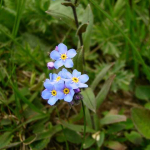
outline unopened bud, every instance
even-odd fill
[[[54,65],[54,63],[52,62],[48,62],[47,65],[48,69],[51,70],[55,68]]]
[[[79,88],[78,89],[74,89],[75,94],[76,93],[80,93],[81,91]]]

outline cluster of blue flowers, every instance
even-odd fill
[[[85,84],[89,79],[88,75],[84,74],[82,76],[80,71],[79,73],[75,68],[71,73],[64,68],[57,74],[53,73],[50,73],[49,75],[50,79],[46,79],[44,83],[45,90],[43,91],[42,92],[42,98],[46,100],[48,100],[48,104],[53,105],[59,100],[65,99],[63,100],[70,103],[74,100],[82,99],[82,97],[80,93],[80,88],[87,88],[88,86],[89,85]],[[75,50],[73,49],[67,50],[67,46],[62,43],[60,43],[56,48],[56,49],[51,52],[50,55],[50,57],[56,62],[49,62],[47,65],[50,70],[55,68],[57,69],[64,65],[67,68],[71,68],[73,67],[73,63],[72,58],[77,54]]]

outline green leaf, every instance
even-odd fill
[[[61,120],[62,125],[65,127],[74,131],[80,132],[84,132],[84,126],[82,125],[77,125],[68,123],[65,121]],[[93,133],[95,132],[93,129],[87,126],[86,128],[86,132]]]
[[[52,16],[60,21],[64,22],[66,24],[72,28],[76,30],[76,25],[74,19],[64,14],[60,13],[56,11],[55,11],[50,10],[46,11],[46,13]]]
[[[74,131],[66,128],[65,130],[64,128],[64,133],[66,137],[67,140],[72,143],[79,144],[82,142],[81,136]]]
[[[21,144],[23,142],[14,142],[16,143],[12,143],[8,145],[1,148],[0,149],[1,150],[7,149],[10,148],[15,147]]]
[[[86,89],[81,92],[83,96],[83,101],[84,103],[87,107],[88,108],[91,110],[96,113],[96,105],[95,96],[91,88],[88,88]]]
[[[83,144],[83,148],[86,149],[92,146],[95,142],[95,140],[89,136],[85,139],[85,142]]]
[[[106,116],[100,120],[100,123],[103,125],[111,124],[119,122],[126,121],[126,116],[122,115],[108,115]]]
[[[93,25],[93,14],[91,8],[91,7],[89,4],[86,9],[84,14],[83,15],[82,25],[83,24],[89,23],[88,24],[86,31],[83,35],[83,38],[84,48],[87,52],[89,50],[91,38]]]
[[[142,141],[142,138],[140,134],[134,131],[130,132],[132,133],[125,133],[125,137],[131,142],[136,145],[141,145]]]
[[[100,137],[98,141],[97,142],[98,147],[101,147],[104,142],[105,137],[105,133],[103,132],[104,131],[100,132]]]
[[[115,75],[112,75],[106,82],[103,86],[99,93],[98,93],[96,97],[97,109],[99,107],[106,97],[109,91],[111,85],[115,77]]]
[[[73,60],[74,62],[74,69],[76,69],[81,72],[83,73],[83,46],[81,46],[77,51],[77,55],[75,56]]]
[[[28,145],[34,142],[36,138],[36,135],[33,135],[31,136],[22,142],[26,145]]]
[[[76,34],[78,35],[84,33],[86,31],[88,24],[89,23],[83,23],[85,24],[81,24],[78,28]]]
[[[46,138],[46,139],[38,141],[35,142],[31,144],[32,150],[42,150],[47,147],[48,143],[50,142],[50,138]]]
[[[145,137],[148,139],[150,139],[150,110],[145,109],[141,108],[133,108],[131,112],[132,118],[133,121],[135,126],[140,133]]]
[[[137,86],[135,92],[136,97],[142,100],[149,100],[150,98],[150,91],[149,93],[150,89],[150,86]]]
[[[114,64],[113,62],[112,64],[108,65],[100,71],[100,72],[96,77],[92,83],[91,86],[91,87],[94,91],[96,87],[103,78],[108,71]]]
[[[113,150],[126,150],[126,146],[125,146],[117,141],[107,141],[106,147],[107,147]]]
[[[12,139],[13,137],[12,133],[10,132],[5,132],[4,134],[0,135],[0,148],[4,148],[3,147],[8,145]]]

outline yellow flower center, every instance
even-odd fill
[[[53,96],[56,96],[57,94],[56,90],[52,90],[51,93]]]
[[[73,82],[78,83],[79,81],[79,79],[75,77],[73,77],[72,80]]]
[[[61,54],[61,59],[64,60],[68,57],[67,56],[66,54]]]
[[[56,79],[57,83],[61,78],[59,75]]]
[[[67,88],[66,88],[62,91],[66,94],[69,94],[70,90]]]

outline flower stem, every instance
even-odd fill
[[[80,150],[84,149],[83,148],[83,145],[85,141],[86,129],[86,121],[85,108],[83,101],[81,100],[83,112],[84,120],[84,132],[82,144]]]

